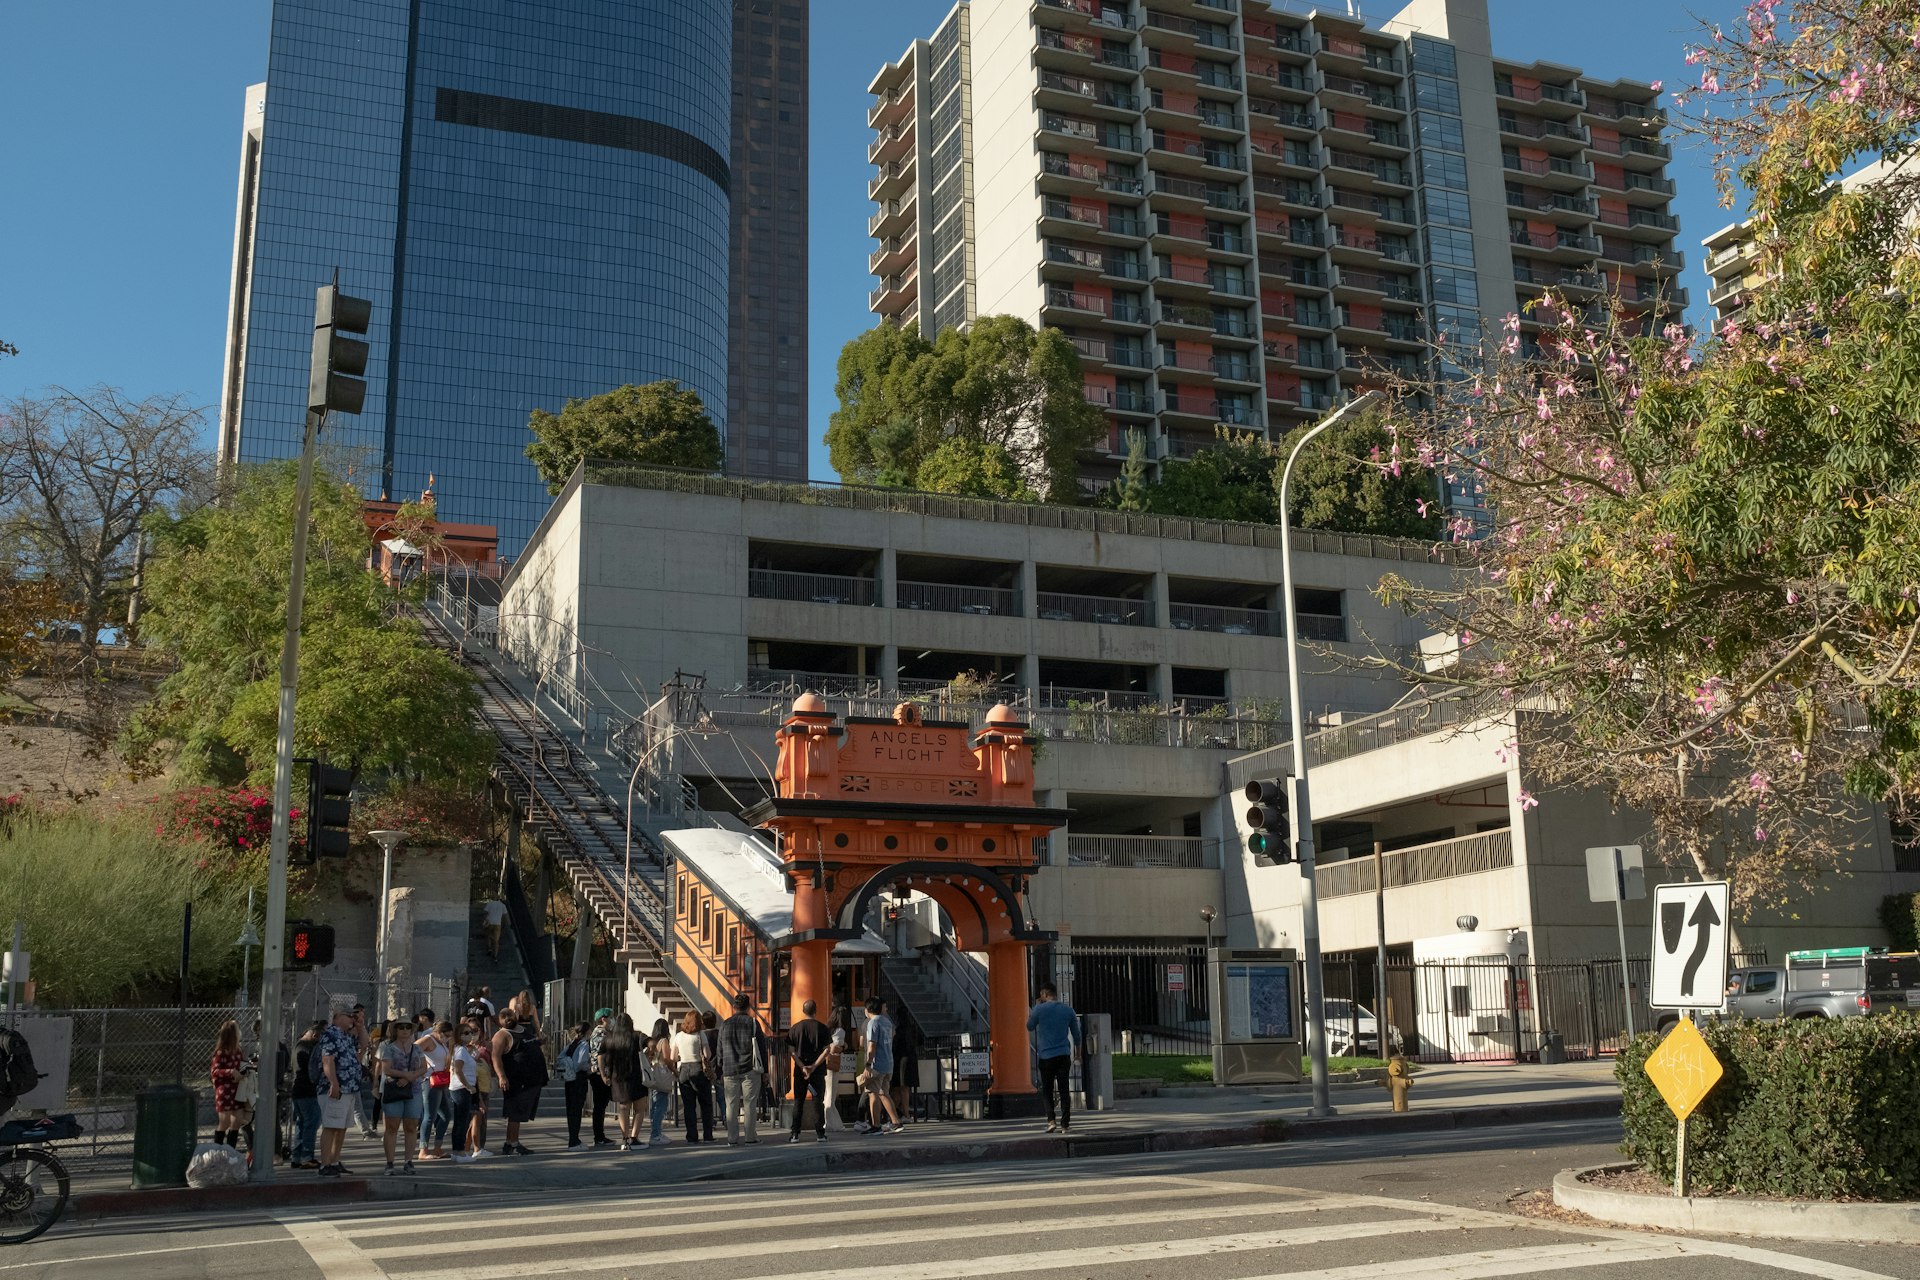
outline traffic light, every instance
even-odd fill
[[[290,925],[287,953],[287,967],[318,967],[332,964],[334,960],[335,930],[331,925],[318,925],[308,921],[297,921]]]
[[[337,285],[322,286],[317,293],[310,376],[309,409],[317,414],[332,411],[359,414],[363,408],[366,386],[364,378],[370,349],[365,341],[344,334],[366,334],[370,324],[372,302],[340,294]]]
[[[1264,781],[1249,781],[1243,791],[1248,802],[1247,821],[1252,830],[1248,838],[1248,847],[1259,866],[1292,863],[1295,859],[1289,795],[1290,778]]]
[[[353,770],[328,765],[322,758],[309,761],[307,853],[309,863],[318,857],[347,857],[350,845],[351,793],[356,776]]]

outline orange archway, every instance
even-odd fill
[[[806,999],[830,1003],[831,955],[837,942],[860,936],[867,906],[877,894],[896,889],[922,892],[946,910],[961,949],[988,954],[991,1099],[1003,1114],[1034,1095],[1025,1022],[1028,1006],[1028,947],[1056,936],[1033,926],[1026,909],[1027,886],[1037,862],[1034,841],[1067,821],[1067,811],[1034,806],[1031,748],[1023,721],[1005,705],[993,707],[977,734],[966,722],[925,720],[911,702],[898,706],[892,718],[835,717],[817,695],[802,694],[778,732],[775,796],[745,811],[744,818],[772,831],[794,899],[792,932],[775,944],[791,951],[791,1012],[796,1020]]]

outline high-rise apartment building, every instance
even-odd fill
[[[807,369],[809,46],[809,0],[734,0],[732,139],[732,278],[729,319],[727,471],[740,476],[805,480],[808,460]]]
[[[539,5],[440,0],[274,0],[267,84],[248,90],[221,424],[221,456],[229,462],[266,461],[298,453],[305,404],[315,288],[338,272],[343,290],[375,302],[365,413],[331,421],[327,437],[366,493],[417,493],[432,479],[444,520],[496,525],[504,554],[514,555],[547,510],[550,498],[524,453],[529,412],[629,383],[672,377],[700,394],[723,431],[727,422],[733,12],[728,0],[543,0]]]
[[[1683,306],[1662,112],[1648,83],[1591,79],[1575,68],[1494,58],[1485,0],[1417,0],[1377,29],[1336,10],[1303,14],[1258,0],[971,0],[871,82],[874,314],[931,334],[979,315],[1009,313],[1066,331],[1083,357],[1087,399],[1109,411],[1110,435],[1082,482],[1095,487],[1116,473],[1131,431],[1143,432],[1154,464],[1207,447],[1219,423],[1281,436],[1384,372],[1415,372],[1437,334],[1465,342],[1552,286],[1583,302],[1615,292],[1641,324],[1658,325]]]

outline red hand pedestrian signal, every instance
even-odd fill
[[[288,950],[292,966],[319,967],[334,963],[335,933],[333,926],[314,924],[305,920],[291,924]]]

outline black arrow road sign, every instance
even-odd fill
[[[1721,921],[1710,895],[1701,895],[1688,923],[1697,930],[1693,949],[1682,971],[1681,984],[1682,995],[1688,997],[1693,995],[1695,978],[1708,953],[1714,930]]]

